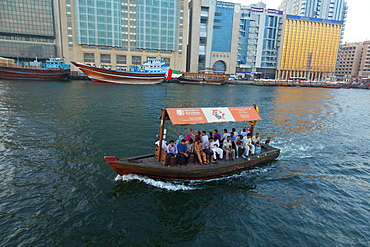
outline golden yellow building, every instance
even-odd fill
[[[335,69],[343,22],[324,19],[306,17],[290,15],[283,19],[283,26],[281,39],[282,41],[279,50],[279,60],[277,65],[276,78],[281,79],[285,79],[294,77],[305,78],[312,80],[316,80],[320,81],[330,77],[334,73]]]

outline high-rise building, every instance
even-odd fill
[[[190,19],[189,22],[189,33],[187,69],[188,72],[196,72],[206,70],[211,70],[218,73],[234,74],[237,56],[237,49],[240,13],[241,8],[240,4],[211,0],[203,1],[193,0],[189,2]]]
[[[58,32],[55,31],[58,24],[55,20],[57,16],[54,7],[56,1],[50,0],[40,0],[36,1],[32,0],[2,0],[0,3],[0,54],[1,56],[15,59],[19,61],[29,61],[36,58],[43,60],[61,55],[58,49]]]
[[[343,21],[338,21],[290,15],[286,15],[283,19],[282,35],[281,38],[282,42],[279,49],[279,58],[277,69],[276,78],[280,78],[285,79],[293,77],[299,77],[314,80],[321,80],[329,78],[333,75],[335,69],[338,47],[340,39]]]
[[[283,12],[275,9],[266,9],[266,5],[261,2],[250,6],[242,6],[240,18],[240,26],[238,48],[238,54],[236,67],[238,76],[252,78],[274,78],[277,64],[277,56],[278,52],[277,48],[278,36],[280,26],[279,24],[281,20]]]
[[[185,70],[186,62],[186,52],[187,32],[188,8],[186,0],[158,0],[154,1],[140,0],[93,0],[89,1],[83,0],[60,0],[59,2],[62,48],[66,61],[77,61],[95,65],[95,66],[116,69],[126,69],[132,64],[140,64],[148,58],[159,57],[174,69]]]
[[[347,3],[343,0],[283,0],[279,8],[281,10],[286,14],[300,16],[325,19],[332,20],[342,21],[344,24],[346,21],[348,9]],[[343,37],[344,29],[346,25],[343,25],[342,30],[341,37]]]

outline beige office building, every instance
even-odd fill
[[[370,41],[366,41],[364,42],[363,43],[363,47],[361,55],[361,59],[359,71],[359,79],[363,79],[365,78],[370,79]]]
[[[186,66],[186,47],[188,32],[188,4],[186,0],[172,0],[168,1],[160,0],[149,3],[136,0],[93,0],[89,1],[69,0],[60,0],[56,9],[59,9],[59,21],[56,26],[60,34],[61,52],[67,63],[74,61],[81,62],[99,67],[115,69],[126,69],[133,64],[140,65],[149,58],[162,58],[170,68],[184,71]],[[72,65],[72,70],[79,70]]]
[[[211,71],[218,73],[235,74],[238,48],[238,41],[240,18],[241,4],[211,0],[193,0],[189,2],[190,19],[189,22],[189,37],[187,69],[188,72]]]
[[[370,78],[370,41],[364,41],[366,42],[346,43],[341,46],[340,54],[335,74],[340,78],[342,78],[347,81],[350,81],[355,79]]]

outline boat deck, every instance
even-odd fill
[[[216,161],[216,163],[212,163],[205,165],[194,164],[194,162],[190,162],[188,166],[184,165],[178,168],[177,164],[168,166],[158,162],[153,154],[144,155],[122,159],[119,159],[113,156],[109,156],[105,157],[106,161],[118,174],[122,175],[132,173],[144,175],[152,177],[175,179],[196,179],[217,177],[223,174],[230,173],[253,166],[270,161],[278,157],[280,153],[280,150],[264,144],[261,153],[244,158],[240,157],[234,161],[232,160],[226,161],[225,159]]]

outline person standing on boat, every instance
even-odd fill
[[[228,133],[227,129],[224,129],[224,135],[223,133],[222,141],[225,141],[226,140],[229,135],[230,137],[230,133]]]
[[[248,131],[248,127],[247,126],[245,127],[241,130],[241,135],[244,137],[248,135],[246,134],[250,133]]]
[[[245,156],[249,156],[249,153],[250,151],[253,156],[255,153],[255,148],[253,144],[252,145],[252,140],[251,136],[252,137],[250,133],[248,133],[243,139],[243,145],[244,149],[242,157],[245,158],[247,157]]]
[[[200,139],[200,135],[201,135],[200,131],[197,131],[195,135],[192,131],[192,129],[190,129],[190,134],[194,137],[194,141],[197,141],[195,140]]]
[[[198,140],[195,140],[194,146],[194,150],[198,156],[198,159],[200,163],[200,165],[207,164],[209,164],[206,161],[207,157],[206,159],[206,154],[203,152],[201,143],[200,139],[196,139]]]
[[[224,158],[223,157],[223,151],[220,147],[219,149],[220,144],[219,146],[219,140],[216,138],[211,137],[209,138],[210,144],[210,148],[211,148],[213,152],[213,157],[215,161],[217,159],[216,154],[218,154],[220,159]]]
[[[228,161],[230,156],[231,156],[232,160],[235,161],[235,151],[232,147],[232,141],[230,140],[230,136],[227,136],[226,140],[224,140],[223,145],[223,150],[225,151],[226,155],[226,161]]]
[[[175,142],[174,140],[170,140],[169,145],[167,147],[167,164],[169,168],[171,164],[171,157],[175,157],[176,159],[178,151],[177,149],[177,145],[176,147]]]
[[[187,150],[187,146],[185,142],[186,142],[185,139],[182,139],[177,145],[178,154],[177,155],[177,166],[180,167],[182,166],[180,165],[184,165],[184,159],[185,161],[185,165],[188,166],[189,166],[189,159],[190,157]]]
[[[221,135],[219,134],[217,129],[216,128],[213,132],[213,137],[218,139],[219,143],[221,140]]]
[[[260,153],[261,149],[261,147],[259,133],[256,133],[255,136],[252,137],[252,144],[254,145],[255,149],[255,153]]]

